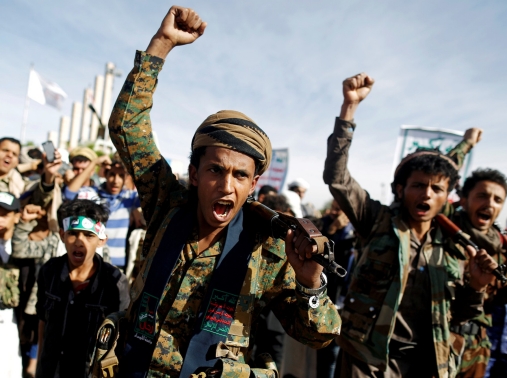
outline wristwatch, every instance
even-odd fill
[[[296,280],[295,281],[297,290],[304,296],[309,297],[309,303],[310,307],[315,308],[319,307],[319,299],[324,292],[327,286],[327,278],[325,274],[321,272],[321,287],[315,289],[311,289],[304,286]]]

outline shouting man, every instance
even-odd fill
[[[505,203],[507,187],[507,178],[499,171],[492,169],[477,169],[466,180],[461,191],[460,209],[452,214],[452,219],[463,231],[469,235],[474,243],[483,248],[499,263],[505,262],[507,246],[507,240],[495,223]],[[494,325],[490,330],[491,337],[494,347],[494,356],[489,374],[490,377],[504,376],[506,365],[502,361],[502,352],[505,357],[505,332],[503,328],[505,317],[505,305],[507,301],[507,289],[498,282],[494,285],[489,285],[483,313],[465,324],[455,326],[451,329],[465,337],[465,349],[460,368],[459,378],[467,378],[484,377],[491,353],[491,343],[488,337],[488,326]]]
[[[498,266],[484,249],[477,252],[470,247],[470,279],[463,286],[458,260],[465,258],[463,252],[443,237],[441,229],[433,220],[445,204],[449,193],[459,177],[453,160],[435,151],[420,151],[407,156],[396,169],[392,189],[397,201],[390,208],[370,198],[368,193],[351,177],[347,168],[348,152],[356,126],[352,120],[358,105],[369,93],[374,83],[373,79],[364,73],[343,81],[344,100],[340,116],[336,121],[334,131],[329,139],[324,178],[337,202],[349,218],[362,242],[363,247],[344,302],[342,335],[338,340],[341,347],[340,368],[336,370],[340,377],[447,377],[456,373],[457,364],[449,322],[459,323],[480,314],[485,289],[494,278],[490,272]]]
[[[192,140],[189,173],[190,189],[181,186],[154,143],[149,114],[158,77],[167,55],[174,47],[192,43],[204,33],[207,24],[191,9],[172,6],[145,52],[137,52],[134,67],[128,76],[113,110],[109,125],[110,135],[138,189],[142,210],[148,226],[143,255],[145,262],[131,292],[133,302],[127,314],[129,321],[123,357],[120,361],[120,375],[126,377],[148,376],[167,377],[187,377],[196,370],[213,367],[243,371],[250,368],[244,364],[257,318],[265,306],[270,306],[289,334],[303,343],[316,348],[328,345],[339,332],[341,319],[325,292],[326,280],[321,267],[310,258],[315,248],[305,236],[287,233],[287,243],[260,233],[252,214],[242,208],[248,197],[253,194],[258,178],[267,168],[271,159],[271,144],[266,134],[254,121],[240,112],[227,110],[211,115],[198,127]]]

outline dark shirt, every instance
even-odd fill
[[[410,246],[409,269],[408,277],[403,296],[396,314],[396,319],[394,331],[392,339],[406,343],[420,344],[427,345],[432,343],[431,312],[431,284],[427,266],[427,262],[424,253],[432,253],[432,234],[435,229],[431,229],[420,242],[414,234],[410,231]]]
[[[40,340],[43,346],[41,358],[37,365],[37,377],[86,377],[89,371],[91,358],[98,329],[105,317],[113,312],[126,309],[129,303],[128,284],[126,277],[115,267],[103,261],[101,257],[96,254],[94,260],[97,265],[96,271],[85,288],[80,291],[75,292],[69,276],[68,261],[67,255],[50,259],[41,269],[38,279],[38,299],[36,307],[39,319],[45,322],[44,335],[44,340]]]

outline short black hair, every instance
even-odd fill
[[[109,168],[108,168],[104,171],[104,175],[107,176],[107,175],[111,169],[115,168],[119,168],[123,169],[126,173],[126,169],[122,161],[118,160],[113,160],[111,163]]]
[[[33,159],[42,159],[43,156],[42,151],[41,151],[37,148],[33,148],[27,151],[28,158],[29,157]]]
[[[204,147],[199,147],[194,150],[192,150],[190,156],[189,155],[190,163],[190,164],[194,166],[197,170],[199,167],[201,158],[205,155],[207,146],[202,146]],[[254,159],[255,167],[254,175],[255,177],[258,173],[260,168],[260,162],[256,159],[252,157],[253,161]]]
[[[496,183],[503,187],[507,194],[507,180],[506,176],[499,171],[494,169],[486,168],[484,169],[478,169],[472,172],[470,176],[465,180],[463,187],[461,191],[461,197],[467,198],[470,193],[477,184],[482,181],[491,181]]]
[[[434,175],[441,175],[449,179],[448,192],[452,191],[459,179],[459,173],[447,159],[435,154],[425,154],[413,158],[401,166],[391,185],[392,192],[397,199],[397,193],[396,188],[399,183],[404,187],[405,187],[407,181],[413,171],[421,171],[427,174]]]
[[[1,144],[5,141],[10,141],[8,142],[14,143],[18,145],[21,151],[22,146],[20,141],[18,139],[11,137],[3,137],[1,138],[0,139],[0,144]]]
[[[259,189],[258,196],[263,195],[267,195],[271,192],[278,193],[278,190],[272,186],[268,185],[264,185]]]
[[[65,203],[59,208],[57,212],[58,222],[59,226],[63,229],[63,219],[73,216],[85,216],[103,224],[107,222],[109,216],[109,212],[107,208],[91,200],[77,199]]]
[[[277,195],[270,195],[266,196],[263,202],[263,204],[273,210],[283,212],[287,212],[291,211],[290,205],[289,204],[285,196],[276,194]]]

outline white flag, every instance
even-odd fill
[[[61,109],[62,104],[67,95],[59,85],[44,78],[34,70],[31,70],[30,73],[28,91],[28,97],[33,100],[39,103],[39,104],[52,106],[56,108]]]

